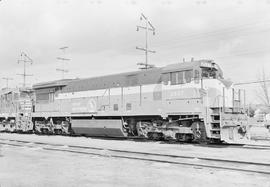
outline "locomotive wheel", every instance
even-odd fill
[[[62,133],[62,130],[60,129],[55,129],[54,132],[54,134],[59,135],[63,134]]]
[[[194,135],[192,134],[186,134],[176,133],[176,137],[175,137],[178,142],[186,142],[191,143],[194,138],[193,139]]]
[[[44,134],[48,135],[49,133],[48,129],[45,128],[41,130],[42,133],[40,134]]]
[[[154,140],[159,140],[160,138],[159,134],[157,133],[153,133],[152,136]]]
[[[163,133],[159,132],[148,132],[147,135],[148,139],[158,141],[163,139],[164,137]]]
[[[191,126],[191,128],[193,132],[193,136],[195,141],[202,143],[207,142],[207,138],[205,126],[203,122],[200,122],[196,121],[198,122],[193,122]]]
[[[151,124],[153,123],[147,122],[139,122],[136,124],[137,132],[138,136],[145,137],[147,138],[148,137],[148,133],[151,129],[153,125]]]

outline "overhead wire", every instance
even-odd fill
[[[263,81],[258,81],[244,82],[234,83],[234,85],[243,85],[254,84],[261,83],[270,82],[270,80],[261,80]]]
[[[179,35],[178,33],[177,37],[182,41],[193,39],[197,39],[203,37],[209,37],[215,35],[238,32],[241,31],[249,31],[246,29],[249,29],[250,31],[251,28],[257,30],[257,28],[253,27],[259,24],[263,24],[264,27],[270,25],[270,19],[269,22],[263,23],[264,22],[258,23],[252,23],[241,25],[230,27],[217,29],[212,31],[203,32],[190,34],[185,34]],[[175,41],[175,39],[172,40]],[[154,44],[156,43],[154,42],[153,42]],[[171,33],[170,35],[172,35]],[[166,41],[168,41],[167,39]],[[156,44],[158,44],[157,42]]]
[[[250,23],[248,24],[243,24],[244,25],[249,27],[232,27],[225,29],[221,29],[209,32],[202,33],[189,35],[188,37],[176,39],[173,39],[173,42],[168,41],[160,42],[159,46],[158,43],[152,42],[151,46],[153,46],[153,48],[159,48],[174,49],[178,47],[190,45],[194,44],[196,41],[198,47],[198,45],[202,45],[216,39],[215,36],[222,36],[232,34],[241,34],[242,37],[251,34],[268,32],[270,29],[270,27],[266,27],[266,28],[262,30],[259,30],[253,26],[259,24],[257,23]],[[264,23],[264,26],[268,26],[269,23],[267,24]],[[199,39],[203,40],[204,41],[197,42]],[[129,49],[125,50],[127,52],[128,50]]]

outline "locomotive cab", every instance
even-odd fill
[[[230,141],[235,143],[240,140],[241,141],[246,138],[245,130],[246,122],[246,117],[244,113],[245,100],[243,90],[238,90],[234,89],[232,84],[228,81],[224,80],[222,71],[218,65],[212,61],[208,60],[201,60],[171,65],[163,68],[162,79],[163,108],[166,112],[165,116],[168,121],[164,129],[161,128],[152,130],[149,136],[153,137],[155,133],[162,133],[162,137],[170,139],[172,138],[182,141]],[[170,127],[172,123],[175,128],[173,131]]]
[[[214,63],[210,62],[202,62],[200,66],[201,70],[201,89],[204,90],[204,94],[202,97],[205,109],[204,120],[207,137],[213,140],[217,140],[224,141],[230,143],[240,143],[245,141],[249,138],[246,132],[247,124],[247,117],[245,113],[245,91],[235,89],[231,81],[224,80],[222,72],[218,65]]]
[[[219,79],[223,79],[223,75],[221,70],[217,64],[216,64],[211,61],[209,62],[202,62],[200,66],[201,76],[201,78],[206,78]]]

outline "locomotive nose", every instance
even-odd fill
[[[220,80],[226,88],[228,88],[232,86],[233,82],[229,80],[221,79]]]

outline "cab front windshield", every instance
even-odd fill
[[[201,67],[201,74],[202,78],[211,78],[215,79],[220,78],[222,77],[219,77],[218,70],[215,68]]]

